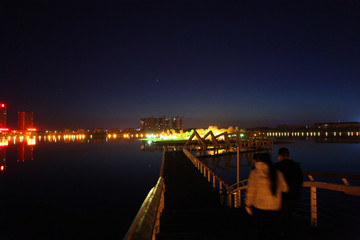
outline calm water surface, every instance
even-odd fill
[[[159,175],[162,155],[161,151],[141,151],[141,145],[139,141],[130,142],[119,141],[115,142],[56,143],[40,142],[31,147],[18,144],[0,148],[3,165],[7,164],[0,177],[0,202],[1,226],[0,237],[8,239],[36,239],[40,238],[55,239],[75,239],[93,237],[97,237],[101,239],[114,239],[123,237],[150,189],[155,185]],[[275,160],[278,148],[285,146],[289,148],[293,159],[300,163],[304,171],[315,171],[360,174],[360,144],[343,144],[337,143],[327,144],[308,141],[298,141],[292,144],[274,145],[272,155]],[[237,180],[236,158],[232,157],[228,159],[207,159],[209,165],[230,184]],[[240,171],[240,179],[247,178],[250,168],[246,160],[246,155],[243,155]]]
[[[140,142],[122,142],[84,143],[47,143],[41,142],[32,147],[11,144],[6,148],[1,148],[1,156],[6,156],[6,166],[0,177],[1,236],[10,239],[37,239],[41,237],[52,239],[76,239],[90,237],[99,237],[99,239],[107,239],[122,238],[127,230],[148,192],[156,183],[159,176],[162,154],[161,152],[140,152]]]
[[[300,163],[303,171],[310,171],[336,173],[353,174],[360,174],[360,143],[319,143],[308,140],[298,140],[294,143],[280,144],[273,145],[271,153],[273,162],[277,162],[277,153],[280,147],[284,147],[288,148],[292,159]],[[220,161],[213,158],[207,158],[208,166],[212,169],[230,184],[235,183],[237,178],[237,163],[236,156],[234,155],[231,157],[222,157]],[[247,160],[252,157],[253,153],[246,153],[241,154],[240,171],[239,170],[240,179],[247,179],[251,167]],[[353,182],[357,184],[359,182]]]

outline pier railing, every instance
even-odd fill
[[[360,186],[351,186],[348,180],[360,180],[360,175],[350,174],[327,173],[319,172],[304,172],[304,175],[308,177],[310,181],[305,181],[302,187],[306,187],[310,188],[311,223],[311,226],[317,227],[318,223],[318,198],[317,189],[322,189],[335,191],[344,193],[349,195],[360,196]],[[336,179],[341,179],[342,184],[331,182],[323,182],[315,181],[314,177],[318,177]]]
[[[248,179],[244,180],[243,180],[232,185],[227,189],[227,205],[230,207],[240,208],[242,203],[242,199],[244,195],[244,193],[247,189],[247,185]]]
[[[257,135],[250,132],[247,133],[246,136],[241,136],[244,134],[239,132],[230,134],[226,132],[216,135],[211,131],[207,132],[204,136],[201,136],[195,129],[193,133],[187,140],[183,146],[189,150],[194,149],[201,154],[201,152],[205,152],[210,150],[216,152],[216,154],[218,150],[225,150],[230,152],[235,151],[235,149],[239,147],[242,148],[258,150],[260,148],[264,148],[273,146],[273,141],[271,138],[264,135]]]
[[[346,218],[351,220],[351,215],[359,208],[353,209],[351,205],[345,207],[343,202],[339,203],[335,203],[336,199],[343,199],[343,196],[335,198],[336,193],[343,193],[348,196],[354,197],[358,202],[360,195],[360,186],[350,185],[350,180],[360,181],[360,175],[352,174],[329,173],[317,172],[304,172],[304,176],[307,176],[309,180],[304,182],[303,185],[304,192],[307,192],[308,196],[303,198],[309,203],[304,205],[306,205],[306,209],[299,209],[306,214],[296,214],[302,217],[310,217],[310,226],[314,227],[318,226],[318,202],[321,202],[321,210],[329,212],[330,210],[328,206],[332,205],[339,208],[336,210],[331,210],[331,215],[338,213],[348,217]],[[240,208],[245,200],[245,195],[247,188],[247,179],[238,182],[230,186],[223,180],[212,170],[201,161],[188,150],[183,147],[183,151],[188,158],[200,172],[214,187],[219,189],[221,196],[222,202],[229,207]],[[328,191],[329,196],[324,199],[319,199],[318,194],[319,191]],[[320,213],[322,219],[330,219],[335,217]],[[354,225],[354,221],[350,220],[349,225]],[[346,215],[346,211],[350,211],[350,214]],[[315,176],[319,180],[315,182]],[[357,206],[357,204],[353,204],[353,206]],[[323,192],[321,194],[323,197]]]
[[[145,199],[130,227],[123,240],[155,240],[156,234],[160,232],[160,217],[162,212],[164,208],[164,203],[165,185],[163,177],[163,172],[165,156],[165,149],[164,149],[160,174],[160,176],[155,187],[152,188]]]
[[[222,179],[212,170],[201,161],[197,158],[189,151],[185,148],[183,148],[183,152],[194,165],[200,172],[206,179],[207,177],[208,182],[211,183],[214,188],[218,188],[220,190],[226,189],[230,186]]]
[[[329,212],[329,207],[324,207],[332,205],[337,207],[337,210],[331,210],[331,214],[340,213],[344,214],[345,210],[344,206],[351,214],[346,217],[350,218],[358,208],[356,210],[350,206],[345,206],[343,201],[339,204],[334,204],[334,193],[329,195],[326,199],[319,200],[318,195],[318,189],[334,191],[340,193],[353,196],[359,200],[360,194],[360,186],[354,186],[350,185],[349,180],[360,180],[360,175],[350,174],[327,173],[319,172],[304,172],[304,176],[307,176],[310,180],[303,183],[303,187],[310,190],[310,197],[306,200],[310,201],[310,208],[304,210],[302,211],[310,212],[310,223],[312,227],[318,227],[318,202],[322,202],[321,203],[324,208],[322,210]],[[240,208],[245,199],[244,197],[247,187],[247,180],[243,180],[227,188],[227,202],[229,207]],[[323,218],[330,218],[334,219],[334,217],[328,216],[324,214],[321,214]],[[314,177],[322,178],[322,181],[315,181]],[[325,178],[330,179],[327,183],[323,181]],[[343,181],[341,183],[337,183],[335,179]],[[352,225],[351,220],[348,225]],[[358,206],[357,204],[353,204],[354,206]],[[341,196],[337,198],[341,198]]]

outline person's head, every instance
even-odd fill
[[[272,166],[272,162],[271,157],[269,153],[258,153],[260,154],[255,154],[254,156],[254,160],[257,162],[263,162],[270,166],[271,164]]]
[[[285,159],[289,159],[290,156],[289,151],[287,148],[280,148],[278,152],[278,160],[281,161]]]

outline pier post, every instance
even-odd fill
[[[228,198],[227,196],[228,203],[227,201],[228,208],[229,206],[231,209],[232,205],[232,194],[227,193],[229,194],[227,194]],[[235,195],[236,197],[236,194]]]
[[[241,194],[240,196],[241,192],[239,191],[238,191],[234,193],[234,207],[236,208],[240,208],[241,206]]]
[[[311,195],[310,193],[311,205],[311,226],[313,227],[317,227],[317,198],[316,187],[311,187],[310,189]]]
[[[239,181],[239,177],[240,163],[240,155],[239,151],[240,151],[239,147],[236,148],[237,154],[237,184]]]

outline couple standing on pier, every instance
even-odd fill
[[[248,183],[248,187],[246,195],[246,208],[249,213],[255,217],[258,239],[277,239],[281,238],[288,239],[292,239],[292,221],[291,223],[292,214],[297,202],[301,195],[300,191],[303,183],[303,175],[299,163],[290,160],[289,150],[286,148],[280,148],[278,152],[278,160],[280,161],[273,165],[270,154],[266,153],[256,154],[254,156],[255,167],[250,172]]]

